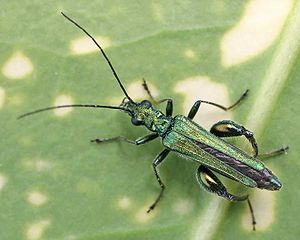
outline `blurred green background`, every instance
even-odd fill
[[[299,73],[300,3],[296,1],[162,1],[98,1],[1,1],[0,28],[0,62],[1,66],[0,85],[0,142],[0,239],[67,239],[297,239],[299,235],[299,151],[300,140],[299,127],[299,106],[298,101],[300,88]],[[250,215],[246,203],[229,203],[200,189],[195,180],[196,163],[186,161],[172,154],[159,169],[167,188],[163,200],[149,216],[145,212],[160,191],[151,168],[151,161],[163,149],[159,140],[137,147],[122,143],[113,143],[97,146],[88,141],[97,137],[107,137],[121,135],[134,139],[147,133],[144,128],[134,128],[124,113],[108,110],[76,109],[62,116],[49,112],[16,121],[16,116],[35,109],[52,105],[66,98],[75,103],[116,104],[123,96],[105,62],[97,51],[78,53],[74,46],[82,47],[83,34],[60,15],[61,10],[69,15],[102,41],[111,60],[130,94],[138,100],[144,95],[136,88],[145,77],[158,98],[171,97],[175,100],[175,114],[186,114],[193,101],[200,98],[218,102],[227,105],[237,99],[245,89],[250,88],[250,95],[244,104],[230,114],[216,118],[203,108],[196,120],[200,124],[204,121],[209,125],[224,118],[233,118],[255,132],[261,153],[288,144],[291,149],[287,155],[278,157],[265,163],[281,178],[284,187],[278,192],[242,189],[235,183],[233,187],[236,192],[250,192],[258,222],[256,232],[251,231]],[[243,140],[235,142],[243,146]]]

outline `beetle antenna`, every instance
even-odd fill
[[[31,115],[45,111],[62,108],[72,108],[76,107],[91,108],[102,108],[113,109],[122,110],[127,112],[129,111],[125,108],[120,107],[116,106],[97,105],[87,104],[73,104],[71,105],[63,105],[48,107],[40,109],[35,110],[31,112],[29,112],[19,116],[17,119],[20,119],[28,116]]]
[[[61,13],[63,16],[77,27],[83,31],[87,36],[91,38],[91,39],[100,50],[105,59],[109,66],[113,74],[117,81],[123,92],[130,102],[134,102],[129,96],[126,91],[117,74],[113,66],[103,49],[100,45],[91,34],[88,33],[85,29],[72,19],[66,15],[62,12]]]

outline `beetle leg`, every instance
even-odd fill
[[[260,154],[256,157],[261,158],[266,158],[273,157],[283,154],[283,153],[287,153],[287,150],[290,148],[287,146],[283,146],[285,147],[282,147],[274,151],[266,153]]]
[[[162,198],[165,187],[164,183],[161,180],[157,170],[158,165],[164,160],[170,151],[171,150],[165,149],[158,155],[157,155],[152,164],[153,168],[157,181],[159,184],[161,189],[159,194],[158,196],[154,202],[149,208],[147,211],[147,213],[148,213],[154,209],[157,204],[160,200]]]
[[[235,103],[228,107],[225,107],[219,104],[208,101],[200,100],[196,101],[192,107],[188,115],[188,118],[193,119],[197,112],[201,104],[202,103],[209,104],[222,109],[222,110],[227,111],[235,107],[241,103],[245,98],[247,95],[249,91],[249,89],[247,89],[242,95]]]
[[[231,201],[243,201],[247,199],[249,195],[237,196],[233,195],[228,192],[226,188],[222,183],[209,169],[202,165],[200,165],[197,171],[196,176],[197,180],[201,187],[202,187],[207,191],[213,193],[214,193]]]
[[[99,138],[91,140],[91,142],[101,143],[105,142],[114,141],[124,141],[132,144],[139,145],[146,143],[158,137],[158,134],[156,133],[152,133],[150,134],[145,136],[137,139],[135,140],[131,140],[123,136],[119,136],[110,138]]]
[[[197,170],[196,175],[197,180],[200,186],[206,190],[207,191],[218,195],[230,201],[243,201],[247,200],[248,206],[251,214],[252,220],[253,230],[255,230],[255,226],[256,222],[252,206],[249,199],[248,195],[236,196],[232,194],[229,193],[226,188],[218,178],[209,169],[202,165],[200,165]]]
[[[253,154],[255,158],[258,154],[258,150],[257,143],[252,132],[248,130],[242,126],[230,120],[224,120],[218,122],[211,127],[210,132],[219,137],[225,137],[242,136],[242,135],[246,137],[247,139],[251,144],[253,149]]]
[[[231,109],[240,104],[247,95],[249,91],[248,88],[242,95],[235,103],[228,107],[225,107],[221,105],[208,101],[201,100],[197,100],[193,105],[188,115],[188,118],[193,119],[196,114],[198,111],[201,104],[202,103],[209,104],[217,107],[222,109],[226,111]]]
[[[156,100],[151,93],[150,89],[149,88],[145,79],[143,79],[143,81],[142,85],[145,90],[149,96],[152,102],[156,103],[154,104],[159,104],[164,102],[167,101],[166,114],[168,116],[172,116],[173,110],[173,100],[169,98],[165,98],[160,100]]]
[[[189,112],[188,117],[188,118],[192,120],[198,111],[201,103],[201,100],[199,100],[195,102]]]
[[[151,92],[149,88],[145,79],[143,77],[143,81],[142,85],[145,91],[146,91],[150,98],[154,103],[157,103],[157,101],[156,101],[151,93]]]
[[[166,116],[172,116],[173,112],[173,100],[171,99],[167,99],[166,114]]]
[[[195,116],[198,111],[201,104],[202,100],[199,100],[195,102],[192,107],[190,111],[189,110],[188,118],[192,120]]]

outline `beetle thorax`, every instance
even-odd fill
[[[155,132],[156,132],[161,136],[167,131],[171,123],[171,117],[168,117],[165,115],[160,111],[152,107],[152,104],[147,100],[143,100],[142,102],[138,103],[128,101],[124,102],[122,102],[121,106],[129,110],[128,111],[128,112],[131,117],[131,121],[134,125],[138,126],[139,125],[143,125],[147,127],[150,131]]]
[[[143,105],[142,107],[135,109],[137,110],[135,113],[135,118],[142,121],[147,128],[151,131],[156,132],[160,135],[161,135],[166,132],[170,124],[170,119],[166,116],[160,111],[152,107],[146,108]]]

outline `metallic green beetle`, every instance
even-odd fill
[[[98,138],[90,141],[99,143],[116,140],[123,141],[137,145],[146,143],[158,137],[162,139],[162,144],[165,148],[161,153],[157,155],[152,164],[156,178],[161,188],[159,195],[150,207],[147,212],[153,210],[162,197],[165,186],[161,179],[157,170],[158,165],[164,160],[170,151],[172,151],[184,158],[195,161],[199,163],[199,167],[196,174],[197,182],[207,191],[214,193],[231,201],[242,201],[247,200],[250,208],[252,219],[253,229],[255,229],[255,219],[248,195],[236,196],[228,192],[226,188],[212,171],[241,183],[248,187],[265,189],[270,190],[279,190],[282,185],[278,178],[257,158],[258,152],[257,145],[253,134],[242,126],[230,120],[223,120],[213,125],[209,132],[194,122],[192,121],[199,108],[201,103],[208,104],[218,107],[226,111],[236,106],[246,97],[248,90],[238,99],[236,103],[227,108],[221,105],[211,102],[199,100],[193,105],[187,117],[180,115],[172,117],[173,107],[173,103],[172,99],[163,99],[155,102],[144,79],[143,85],[152,100],[157,104],[167,102],[166,110],[165,114],[153,107],[150,101],[146,100],[139,102],[133,101],[127,93],[111,63],[102,48],[92,36],[82,27],[63,13],[64,17],[74,24],[90,37],[100,50],[108,64],[119,85],[126,97],[119,106],[114,106],[83,104],[63,105],[44,108],[18,116],[20,118],[43,111],[59,108],[76,107],[103,108],[122,110],[130,115],[132,124],[137,125],[143,125],[153,133],[134,141],[122,136],[111,138]],[[245,136],[252,145],[254,152],[253,157],[233,145],[220,138],[220,137]],[[287,151],[287,147],[278,150],[268,155],[271,156]]]

